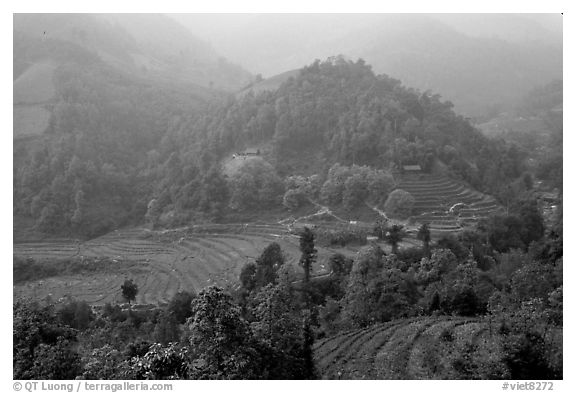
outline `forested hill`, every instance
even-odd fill
[[[543,180],[545,185],[562,189],[563,153],[563,80],[557,80],[544,85],[534,88],[519,101],[515,110],[503,113],[494,118],[479,124],[478,127],[489,137],[502,139],[514,143],[525,151],[530,152],[530,166],[538,179]]]
[[[262,210],[280,205],[284,191],[284,203],[288,194],[304,190],[313,198],[321,198],[320,189],[327,179],[329,170],[336,164],[366,166],[388,172],[406,164],[420,164],[427,172],[438,171],[467,181],[479,189],[497,194],[502,187],[521,174],[523,157],[513,146],[490,140],[472,127],[466,119],[453,112],[451,104],[428,92],[424,93],[402,86],[401,82],[385,75],[377,76],[362,59],[355,62],[335,57],[322,62],[317,61],[283,83],[277,90],[243,95],[216,106],[198,116],[194,116],[184,121],[165,136],[159,154],[165,166],[155,174],[160,180],[153,195],[157,203],[154,214],[159,215],[199,208],[204,212],[226,212],[228,208],[235,210]],[[260,149],[261,158],[249,160],[247,165],[227,179],[216,175],[232,161],[230,156],[247,148]],[[364,194],[365,185],[358,184],[358,194]],[[337,182],[343,183],[346,179],[338,177]]]
[[[14,187],[15,213],[33,216],[41,230],[81,232],[90,236],[130,222],[159,221],[167,225],[181,225],[196,220],[223,219],[229,212],[252,211],[256,217],[267,209],[282,209],[282,196],[294,185],[294,175],[316,175],[312,193],[316,193],[334,164],[367,166],[382,170],[378,177],[402,165],[418,163],[427,171],[440,171],[449,176],[463,179],[481,190],[497,193],[500,187],[521,174],[523,157],[511,146],[487,139],[453,111],[450,103],[429,92],[424,93],[404,87],[399,81],[384,75],[378,76],[361,60],[354,62],[335,57],[303,68],[297,77],[290,78],[275,92],[250,93],[238,98],[227,97],[202,110],[193,110],[188,95],[150,86],[131,90],[118,79],[103,85],[100,79],[75,77],[76,73],[90,73],[90,67],[74,67],[65,78],[68,82],[60,93],[63,100],[51,119],[50,137],[31,159],[15,165]],[[232,155],[247,148],[260,149],[261,155],[227,177],[222,168]]]
[[[366,165],[381,169],[394,169],[406,164],[419,164],[428,172],[438,170],[467,181],[485,191],[495,190],[501,182],[519,175],[521,170],[521,158],[514,147],[487,139],[463,117],[456,114],[451,103],[443,101],[440,96],[429,92],[422,92],[403,86],[400,81],[385,75],[375,75],[370,66],[360,59],[356,63],[337,56],[322,62],[317,61],[301,70],[297,77],[291,77],[276,90],[241,96],[189,120],[173,132],[168,133],[164,142],[178,149],[180,159],[184,159],[186,152],[197,148],[206,163],[219,163],[226,156],[249,147],[260,147],[264,157],[274,168],[280,176],[325,174],[333,164],[354,165]],[[202,143],[198,146],[198,139],[189,136],[202,133]]]
[[[470,116],[482,116],[490,110],[508,110],[514,102],[533,87],[562,76],[562,15],[514,14],[267,14],[234,16],[220,15],[209,16],[188,14],[176,14],[170,15],[196,34],[210,40],[219,51],[256,74],[261,72],[266,78],[310,63],[315,59],[341,53],[352,58],[363,58],[379,73],[385,73],[400,79],[409,86],[424,90],[430,89],[453,101],[458,112]],[[549,17],[548,23],[543,23],[543,16]]]

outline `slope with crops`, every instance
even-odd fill
[[[51,297],[56,300],[68,296],[83,300],[93,305],[123,301],[119,289],[126,278],[133,278],[139,288],[136,303],[151,304],[167,302],[177,291],[190,290],[199,291],[204,287],[215,284],[222,286],[236,285],[239,274],[244,264],[257,258],[266,246],[273,242],[278,243],[286,256],[287,263],[298,264],[300,254],[298,237],[291,234],[282,225],[250,224],[237,224],[219,225],[215,224],[168,231],[152,231],[142,228],[136,228],[110,232],[106,235],[86,242],[81,242],[64,239],[49,241],[14,244],[14,256],[21,261],[28,261],[45,273],[28,276],[20,281],[15,280],[14,293],[15,297],[27,296],[37,298]],[[328,249],[319,247],[319,262],[314,267],[314,275],[328,274],[327,263],[330,253]]]
[[[464,378],[459,369],[462,353],[468,352],[471,357],[480,359],[488,356],[489,352],[498,349],[497,338],[490,335],[488,324],[476,318],[442,316],[444,317],[423,317],[393,321],[343,333],[321,340],[315,344],[314,355],[318,372],[323,379],[442,379],[446,378],[455,379]]]
[[[496,213],[501,213],[502,208],[493,197],[472,189],[464,183],[444,176],[421,174],[402,176],[397,187],[408,192],[415,198],[412,220],[430,225],[431,230],[438,233],[458,231],[465,227],[476,223],[480,220]]]

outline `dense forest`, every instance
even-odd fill
[[[258,206],[281,208],[286,191],[293,193],[289,176],[315,176],[312,197],[318,197],[323,184],[330,179],[329,170],[334,164],[364,166],[382,171],[382,183],[391,182],[384,172],[390,174],[408,164],[419,164],[425,172],[438,172],[467,182],[476,189],[492,194],[504,201],[527,190],[520,178],[526,174],[527,152],[515,144],[487,138],[462,117],[453,112],[451,102],[444,102],[436,95],[403,87],[400,82],[385,75],[376,76],[362,60],[352,62],[336,57],[304,67],[298,76],[285,82],[277,91],[209,99],[207,104],[192,93],[135,82],[96,62],[70,62],[55,71],[57,95],[48,130],[34,149],[15,148],[14,189],[15,213],[33,216],[41,231],[94,236],[128,223],[148,221],[170,226],[197,220],[211,220]],[[256,145],[262,153],[262,159],[249,161],[242,169],[228,176],[223,170],[223,161],[234,153]],[[359,183],[356,189],[379,187],[365,177],[356,176],[349,181]],[[393,190],[393,184],[382,184],[384,192]],[[517,186],[512,192],[509,184],[518,179]],[[325,194],[327,203],[335,200]],[[386,201],[385,193],[378,198]],[[365,192],[359,191],[361,201]]]

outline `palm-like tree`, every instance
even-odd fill
[[[398,250],[398,245],[405,236],[404,228],[402,225],[394,224],[389,229],[385,237],[386,242],[392,247],[392,253],[397,254]]]
[[[430,249],[429,249],[431,238],[431,233],[429,228],[429,224],[425,223],[423,224],[422,224],[418,230],[417,235],[417,239],[422,241],[424,253],[428,256],[430,255]]]

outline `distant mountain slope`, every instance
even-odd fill
[[[203,100],[216,96],[223,90],[236,91],[249,84],[252,78],[249,73],[223,59],[206,43],[196,38],[186,29],[168,17],[152,14],[14,14],[14,21],[13,85],[14,111],[14,137],[41,135],[48,127],[53,109],[62,86],[56,85],[68,82],[55,76],[62,67],[69,63],[105,67],[122,74],[124,78],[147,84],[157,84],[178,89],[185,89]]]
[[[14,14],[14,31],[42,41],[55,40],[72,43],[96,54],[107,63],[141,77],[180,82],[194,83],[201,86],[229,90],[237,90],[247,85],[251,79],[250,74],[239,67],[228,62],[222,58],[206,43],[196,38],[186,29],[170,18],[155,14]],[[16,45],[15,58],[22,54]]]
[[[292,77],[296,77],[300,73],[300,69],[295,70],[287,71],[277,75],[269,77],[251,85],[245,89],[240,92],[239,95],[243,95],[251,92],[256,94],[265,91],[272,91],[276,90],[285,82]]]
[[[15,104],[27,103],[26,104],[42,103],[52,99],[55,95],[55,90],[53,76],[55,66],[50,62],[38,62],[31,66],[14,81],[13,90],[13,99]]]
[[[562,75],[562,48],[561,33],[549,31],[534,19],[511,14],[489,15],[483,18],[470,15],[442,16],[415,14],[255,14],[239,16],[172,15],[196,34],[210,39],[218,50],[255,73],[262,73],[265,77],[300,67],[317,59],[342,54],[352,59],[360,57],[373,66],[375,72],[392,75],[410,86],[424,90],[431,89],[454,103],[457,111],[468,116],[483,115],[489,107],[509,105],[534,86],[546,83]]]
[[[501,114],[476,126],[486,135],[493,138],[500,138],[514,143],[528,153],[528,160],[531,168],[538,179],[543,180],[551,187],[562,188],[563,148],[563,80],[556,80],[533,89],[524,96],[513,110]]]
[[[36,63],[28,68],[14,81],[13,94],[13,100],[14,104],[13,113],[14,126],[13,127],[14,137],[23,137],[42,134],[48,127],[51,113],[47,105],[56,96],[56,91],[53,79],[55,64],[49,61]]]

